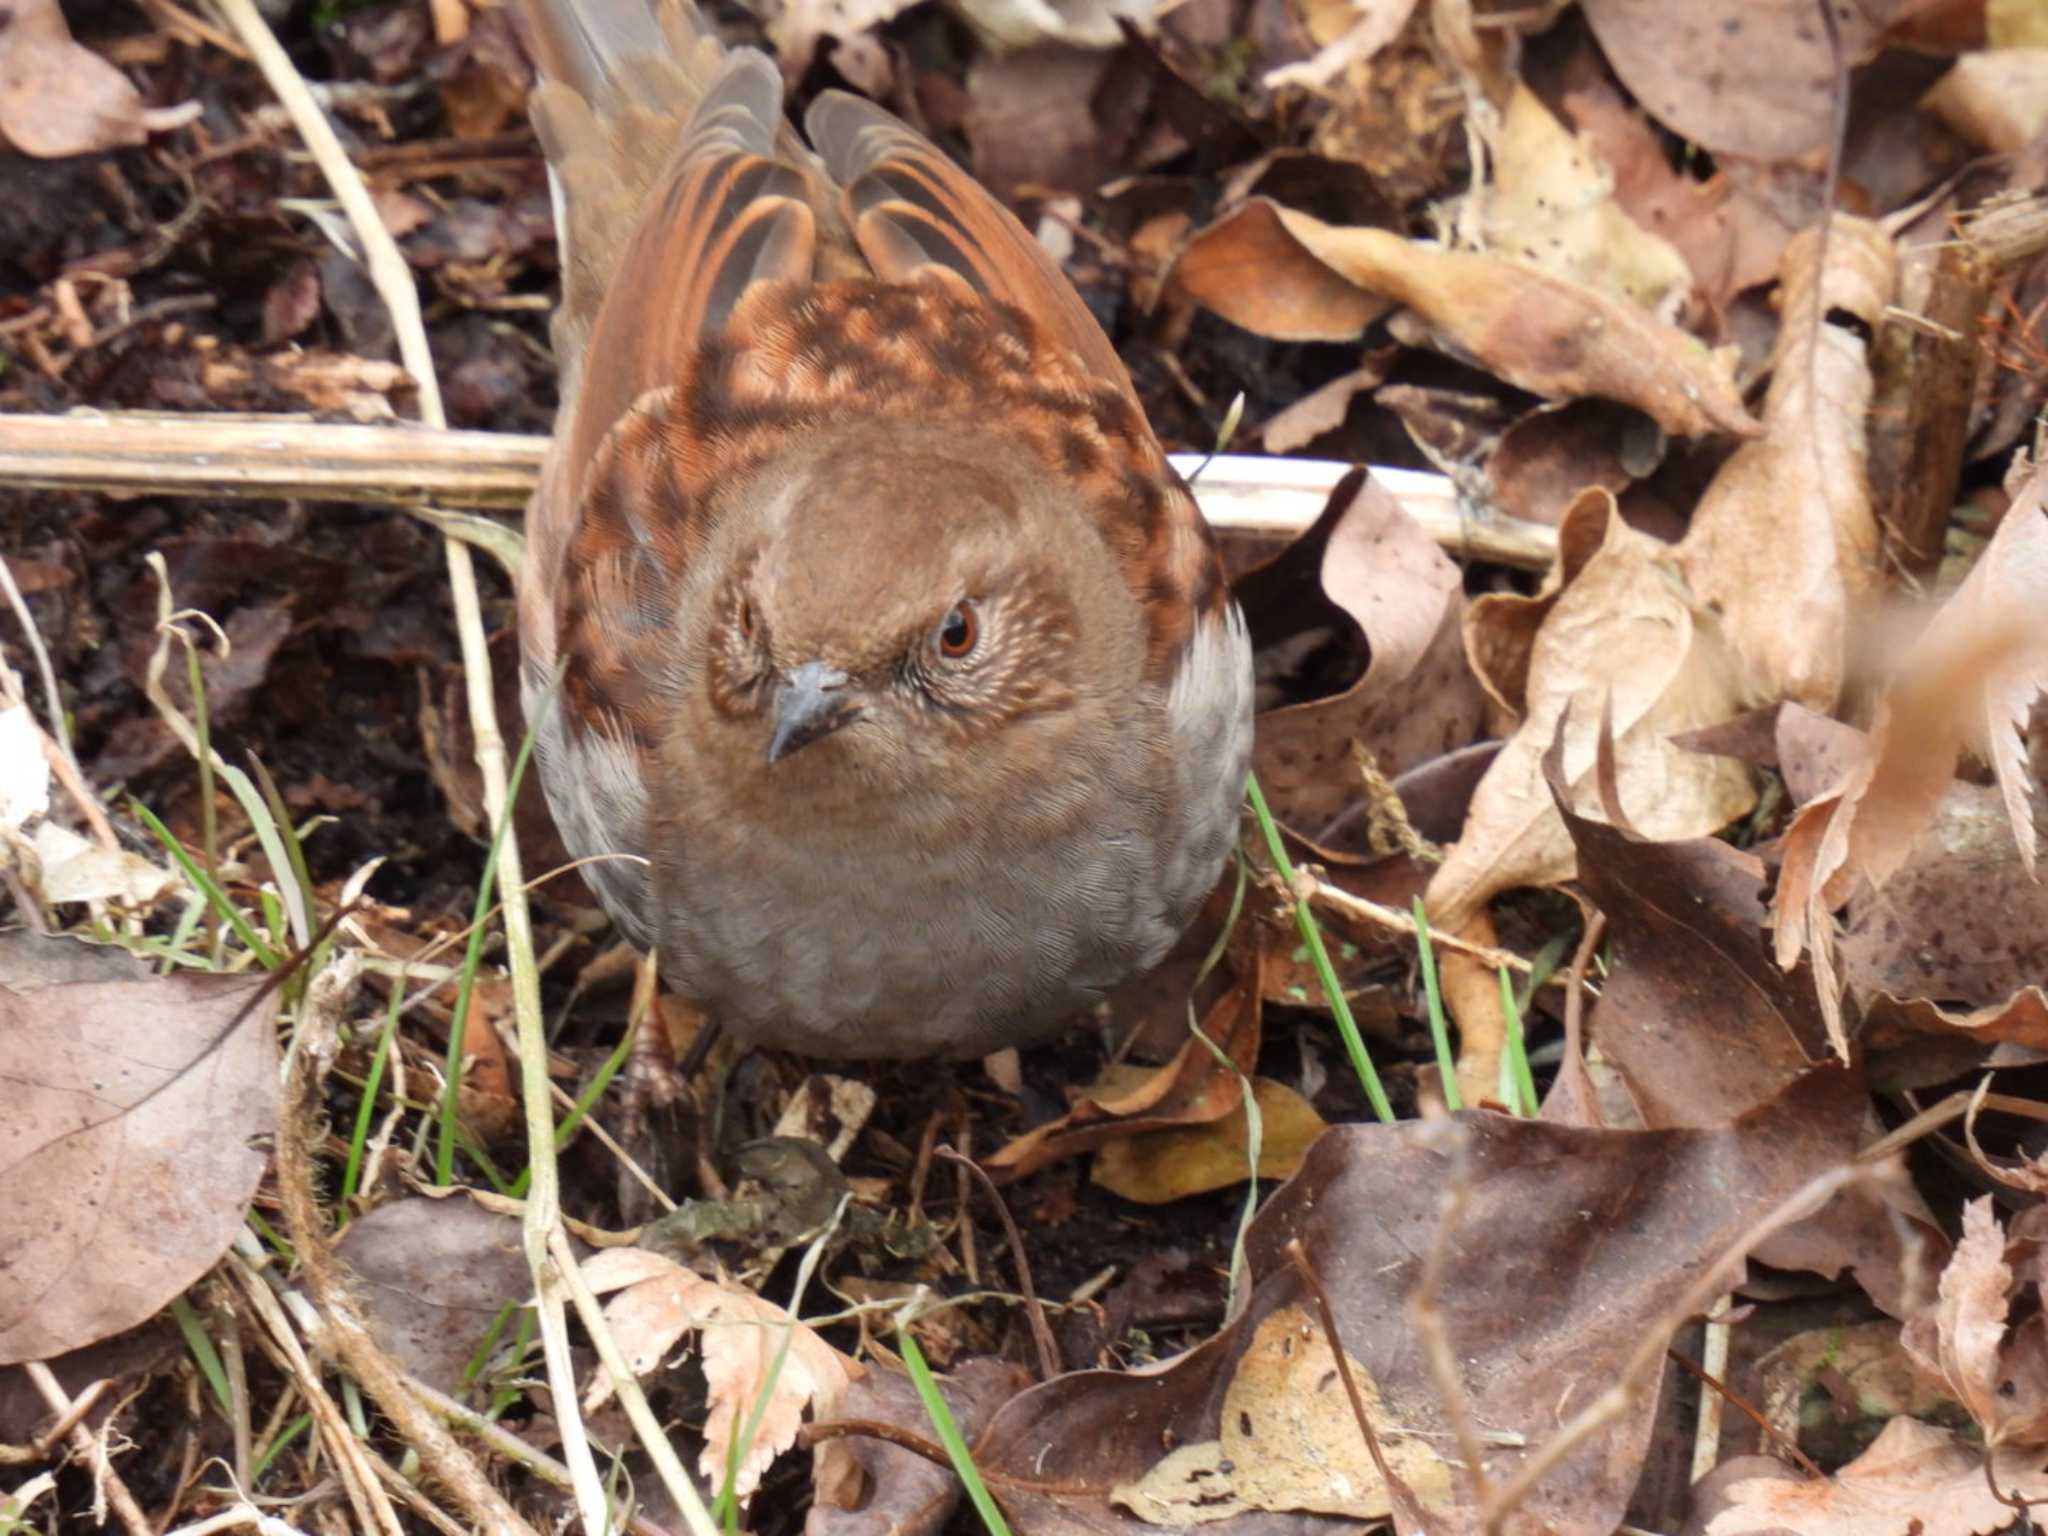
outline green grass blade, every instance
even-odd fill
[[[281,963],[281,957],[259,936],[210,875],[202,869],[164,824],[141,801],[130,799],[131,810],[159,840],[196,890],[205,897],[209,905],[226,923],[266,970],[275,970]]]
[[[899,1334],[900,1353],[915,1390],[988,1536],[1010,1536],[1009,1528],[972,1459],[972,1454],[913,1336],[906,1325]]]
[[[1420,896],[1412,899],[1412,914],[1415,922],[1421,972],[1424,983],[1428,1017],[1446,1105],[1450,1111],[1463,1109],[1462,1093],[1456,1073],[1455,1056],[1450,1044],[1448,1021],[1442,1002],[1439,979],[1431,941],[1426,911]]]
[[[1247,795],[1272,860],[1289,889],[1298,926],[1311,957],[1352,1066],[1377,1117],[1390,1124],[1396,1118],[1368,1054],[1326,948],[1319,927],[1306,901],[1293,892],[1295,871],[1255,776],[1248,778]]]
[[[211,1390],[224,1416],[230,1423],[234,1422],[233,1395],[224,1365],[213,1342],[187,1298],[182,1295],[173,1298],[171,1306],[172,1314],[189,1350]]]

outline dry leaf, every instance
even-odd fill
[[[1493,164],[1487,185],[1477,193],[1479,229],[1486,249],[1591,291],[1610,295],[1666,321],[1675,320],[1689,293],[1692,276],[1685,260],[1668,241],[1638,225],[1615,201],[1615,177],[1586,142],[1563,127],[1526,83],[1517,81],[1495,131],[1489,135]]]
[[[1824,242],[1818,229],[1798,236],[1784,251],[1780,304],[1783,318],[1764,409],[1765,437],[1742,445],[1721,469],[1699,504],[1676,555],[1694,591],[1722,614],[1725,636],[1752,672],[1751,696],[1761,701],[1789,698],[1826,714],[1834,708],[1845,677],[1848,621],[1878,588],[1878,534],[1867,477],[1867,423],[1872,387],[1865,335],[1827,317],[1846,312],[1874,329],[1892,298],[1898,264],[1890,238],[1872,221],[1836,216]]]
[[[148,123],[141,96],[117,67],[73,41],[57,0],[14,0],[0,29],[0,137],[25,154],[41,159],[84,154],[145,143]]]
[[[1249,1119],[1241,1101],[1237,1109],[1223,1118],[1196,1125],[1165,1128],[1112,1140],[1097,1152],[1089,1175],[1095,1183],[1124,1198],[1143,1204],[1162,1204],[1242,1183],[1248,1178]],[[1306,1098],[1284,1084],[1262,1077],[1253,1080],[1253,1093],[1260,1114],[1261,1134],[1257,1175],[1265,1180],[1292,1177],[1310,1145],[1328,1127]]]
[[[1894,1418],[1866,1451],[1827,1480],[1811,1481],[1775,1477],[1738,1480],[1724,1490],[1731,1502],[1706,1525],[1706,1536],[1865,1536],[1912,1532],[1919,1536],[1983,1536],[2011,1525],[2015,1511],[1992,1492],[1992,1482],[2006,1497],[2039,1499],[2048,1488],[2037,1459],[2009,1452],[1995,1458],[1987,1476],[1983,1450],[1913,1418]]]
[[[1993,153],[2010,154],[2024,149],[2048,127],[2048,47],[2002,49],[1963,55],[1923,99],[1921,107],[1934,113],[1965,139]]]
[[[0,1291],[0,1363],[51,1358],[144,1322],[206,1272],[233,1241],[268,1159],[255,1143],[275,1131],[278,1085],[273,1021],[278,998],[265,979],[178,973],[144,980],[66,983],[19,991],[0,987],[0,1124],[8,1132],[0,1158],[0,1247],[7,1279]]]
[[[1334,1346],[1315,1317],[1300,1305],[1276,1308],[1260,1320],[1225,1389],[1217,1439],[1173,1449],[1142,1478],[1113,1488],[1110,1501],[1151,1525],[1182,1530],[1255,1511],[1310,1511],[1369,1521],[1387,1518],[1395,1500],[1375,1467],[1337,1367]],[[1376,1382],[1363,1364],[1347,1355],[1346,1364],[1391,1472],[1424,1503],[1438,1503],[1448,1491],[1452,1472],[1427,1439],[1407,1433],[1387,1411]]]
[[[1310,253],[1288,229],[1278,204],[1256,197],[1196,233],[1182,250],[1168,275],[1167,289],[1205,306],[1238,327],[1280,341],[1350,341],[1393,308],[1389,300],[1361,290]]]
[[[1259,718],[1253,766],[1278,820],[1314,838],[1360,800],[1360,779],[1351,744],[1359,744],[1390,778],[1470,744],[1481,733],[1485,701],[1462,655],[1459,627],[1465,601],[1460,570],[1379,482],[1356,470],[1337,486],[1321,519],[1278,559],[1243,578],[1237,586],[1258,646],[1350,616],[1366,636],[1371,660],[1363,674],[1346,691],[1265,711]]]
[[[604,1308],[607,1320],[636,1377],[653,1371],[686,1333],[696,1332],[710,1399],[699,1469],[713,1488],[723,1487],[734,1434],[754,1417],[779,1355],[781,1362],[754,1438],[740,1453],[734,1487],[737,1498],[748,1498],[773,1460],[793,1444],[806,1407],[818,1418],[831,1418],[841,1395],[862,1368],[780,1307],[750,1292],[722,1285],[645,1249],[608,1249],[584,1264],[586,1277],[597,1292],[618,1291]],[[614,1389],[610,1376],[599,1366],[584,1399],[586,1413],[607,1401]]]
[[[1967,748],[1991,764],[2027,871],[2035,870],[2035,832],[2020,736],[2036,697],[2048,684],[2048,611],[2039,594],[2048,590],[2048,514],[2042,506],[2048,475],[2033,467],[1976,565],[1923,632],[1913,659],[1881,696],[1864,755],[1833,791],[1804,805],[1783,838],[1784,862],[1773,906],[1778,960],[1788,966],[1809,947],[1835,1045],[1846,1056],[1828,915],[1862,882],[1879,887],[1900,867],[1951,784],[1958,754]]]
[[[1836,70],[1829,34],[1808,0],[1695,0],[1676,8],[1660,0],[1585,0],[1582,10],[1615,73],[1649,113],[1680,136],[1714,151],[1765,159],[1790,158],[1824,143],[1831,123]],[[1887,12],[1900,8],[1895,0],[1863,0],[1836,8],[1844,63],[1856,64],[1873,48]]]
[[[1580,815],[1607,820],[1591,788],[1603,712],[1611,709],[1619,805],[1643,836],[1656,840],[1705,836],[1747,812],[1755,798],[1748,771],[1739,763],[1683,750],[1669,736],[1727,719],[1739,709],[1734,667],[1710,619],[1698,611],[1662,562],[1663,546],[1625,525],[1610,494],[1597,488],[1580,497],[1560,525],[1560,562],[1538,598],[1487,596],[1466,610],[1467,652],[1490,691],[1524,718],[1474,793],[1464,831],[1431,881],[1427,902],[1433,920],[1456,932],[1496,893],[1515,886],[1553,884],[1571,877],[1576,867],[1572,843],[1545,779],[1543,760],[1563,729],[1562,769]]]
[[[1183,291],[1238,325],[1282,340],[1342,340],[1357,336],[1390,299],[1414,311],[1452,354],[1470,358],[1511,384],[1547,398],[1606,397],[1637,406],[1675,436],[1753,435],[1760,429],[1741,404],[1728,363],[1692,337],[1635,306],[1500,257],[1452,250],[1371,228],[1337,226],[1255,197],[1194,237],[1172,276]]]
[[[1938,1298],[1929,1312],[1911,1320],[1901,1341],[1920,1367],[1939,1379],[1982,1429],[1988,1446],[2039,1446],[2048,1441],[2048,1375],[2043,1372],[2043,1318],[2036,1308],[2008,1329],[2009,1309],[2022,1290],[2038,1278],[2038,1267],[2031,1264],[2024,1280],[2008,1259],[2036,1245],[2016,1235],[2010,1245],[1993,1212],[1990,1195],[1969,1202],[1963,1210],[1963,1235],[1939,1281]]]
[[[1202,1041],[1189,1037],[1171,1060],[1155,1071],[1128,1078],[1112,1072],[1095,1085],[1072,1091],[1073,1105],[1065,1115],[1016,1137],[985,1160],[984,1166],[1002,1181],[1022,1177],[1065,1157],[1092,1151],[1124,1137],[1175,1126],[1200,1125],[1227,1117],[1241,1107],[1240,1079],[1254,1071],[1261,1034],[1260,990],[1256,976],[1224,993],[1203,1021],[1203,1033],[1226,1055],[1227,1066]]]

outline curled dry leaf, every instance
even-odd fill
[[[0,1254],[5,1254],[6,1284],[0,1288],[0,1363],[50,1358],[146,1321],[215,1264],[238,1232],[267,1159],[254,1143],[275,1130],[279,1089],[272,1023],[277,998],[264,979],[179,973],[142,980],[77,982],[0,991],[0,1122],[8,1133],[0,1158]]]
[[[755,1294],[711,1280],[645,1249],[606,1249],[583,1266],[593,1291],[618,1291],[605,1306],[606,1319],[636,1376],[653,1371],[685,1333],[696,1332],[710,1401],[699,1468],[712,1487],[723,1487],[734,1436],[752,1420],[765,1390],[770,1392],[754,1438],[742,1448],[735,1477],[735,1495],[743,1500],[753,1492],[770,1463],[793,1444],[806,1407],[818,1418],[829,1418],[861,1367],[780,1307]],[[602,1404],[616,1389],[600,1365],[585,1396],[586,1412]],[[821,1450],[821,1459],[843,1458],[844,1449],[833,1441]]]
[[[1279,339],[1351,339],[1393,300],[1416,313],[1451,353],[1472,359],[1509,383],[1547,398],[1606,397],[1637,406],[1675,436],[1755,435],[1759,426],[1742,405],[1728,363],[1694,338],[1631,304],[1498,256],[1451,250],[1372,228],[1335,225],[1255,197],[1193,237],[1171,279],[1184,291],[1234,323]]]
[[[78,155],[144,143],[149,122],[139,93],[113,64],[74,42],[57,0],[15,0],[0,27],[0,138],[28,156],[44,158]]]
[[[1318,593],[1358,624],[1371,648],[1370,666],[1354,685],[1342,693],[1264,712],[1260,718],[1253,765],[1277,818],[1313,837],[1360,799],[1360,779],[1350,746],[1358,741],[1389,777],[1468,745],[1480,731],[1485,702],[1461,654],[1459,634],[1464,598],[1461,572],[1391,494],[1371,478],[1356,472],[1338,485],[1321,522],[1277,560],[1240,584],[1247,610],[1285,605],[1289,622],[1306,615],[1307,606],[1277,585],[1305,559],[1314,559]],[[1264,611],[1251,619],[1255,639],[1266,643]]]
[[[1872,1536],[1877,1532],[1915,1532],[1919,1536],[1981,1536],[2010,1526],[2016,1511],[2001,1498],[2037,1500],[2048,1490],[2048,1482],[2037,1457],[2013,1450],[1999,1453],[1986,1468],[1983,1450],[1945,1431],[1904,1416],[1892,1419],[1864,1453],[1826,1480],[1806,1481],[1785,1474],[1734,1479],[1721,1490],[1728,1503],[1705,1526],[1707,1536]]]
[[[1597,488],[1580,497],[1560,525],[1560,561],[1537,598],[1487,595],[1466,610],[1466,648],[1481,681],[1523,720],[1475,791],[1464,830],[1431,881],[1427,902],[1433,921],[1459,931],[1494,894],[1514,886],[1554,884],[1573,876],[1573,845],[1544,777],[1543,760],[1562,730],[1563,772],[1579,814],[1605,819],[1591,790],[1603,713],[1610,708],[1620,807],[1643,835],[1657,841],[1707,835],[1747,812],[1755,800],[1749,772],[1736,761],[1684,751],[1669,736],[1730,718],[1739,709],[1735,670],[1710,618],[1697,610],[1662,561],[1663,546],[1625,525],[1610,494]]]
[[[1123,1138],[1175,1127],[1206,1125],[1242,1111],[1241,1080],[1255,1070],[1261,1034],[1260,986],[1256,976],[1235,986],[1217,1001],[1203,1022],[1203,1031],[1228,1060],[1222,1063],[1202,1040],[1188,1038],[1168,1063],[1134,1081],[1113,1074],[1091,1087],[1073,1091],[1073,1105],[1065,1115],[1016,1137],[985,1160],[985,1168],[1001,1182],[1021,1177],[1064,1158],[1095,1150]]]
[[[1941,1380],[1983,1430],[1987,1445],[2037,1447],[2048,1443],[2048,1321],[2036,1306],[2008,1329],[2009,1310],[2027,1287],[2037,1287],[2042,1276],[2039,1241],[2015,1234],[2010,1242],[1994,1216],[1991,1196],[1970,1201],[1963,1211],[1963,1235],[1941,1277],[1934,1306],[1908,1324],[1901,1342],[1919,1366]]]
[[[1847,313],[1874,330],[1894,292],[1898,261],[1891,241],[1873,221],[1837,215],[1823,240],[1819,229],[1803,232],[1784,250],[1779,306],[1783,317],[1764,411],[1765,437],[1743,444],[1721,469],[1698,506],[1676,556],[1695,593],[1720,611],[1726,636],[1751,673],[1750,695],[1757,700],[1792,699],[1824,713],[1832,710],[1843,686],[1849,621],[1879,587],[1877,530],[1867,476],[1867,424],[1872,388],[1866,335],[1829,317]]]
[[[1255,334],[1283,341],[1354,341],[1393,307],[1391,301],[1363,291],[1318,259],[1289,229],[1279,204],[1255,197],[1195,234],[1181,251],[1168,276],[1168,287]]]
[[[1788,966],[1811,947],[1820,994],[1838,1050],[1847,1058],[1828,916],[1863,882],[1879,888],[1900,868],[1951,784],[1959,752],[1967,749],[1990,764],[2026,870],[2036,869],[2035,834],[2021,735],[2036,696],[2048,685],[2048,548],[2047,475],[2032,467],[1977,564],[1923,632],[1914,656],[1880,696],[1866,750],[1833,791],[1804,805],[1783,839],[1784,862],[1773,906],[1778,960]]]

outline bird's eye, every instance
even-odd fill
[[[954,606],[943,619],[935,634],[935,647],[941,657],[950,660],[961,660],[973,652],[979,637],[979,622],[976,607],[971,601],[962,601]]]
[[[742,637],[750,639],[755,635],[756,619],[753,604],[749,598],[742,596],[739,603],[737,615],[738,628]]]

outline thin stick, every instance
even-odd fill
[[[153,1526],[115,1469],[107,1452],[104,1433],[97,1437],[81,1422],[74,1421],[65,1438],[82,1463],[91,1469],[95,1484],[129,1536],[153,1536]],[[71,1417],[71,1400],[49,1365],[39,1361],[24,1362],[25,1373],[44,1402],[60,1417]]]
[[[494,537],[517,540],[514,531],[427,509],[436,506],[510,512],[524,508],[536,482],[547,439],[522,435],[315,423],[291,417],[81,412],[58,416],[0,414],[0,485],[126,494],[276,497],[389,505],[422,512],[438,527],[474,544]],[[1220,454],[1193,488],[1207,520],[1217,528],[1284,535],[1301,532],[1320,515],[1331,490],[1352,465],[1330,461]],[[1439,475],[1374,465],[1372,474],[1440,546],[1456,555],[1527,570],[1546,570],[1556,556],[1555,530],[1517,519],[1475,519],[1461,512],[1447,478]],[[1203,457],[1177,453],[1172,462],[1185,474]]]
[[[555,1416],[581,1519],[593,1536],[607,1529],[607,1499],[577,1402],[573,1364],[560,1290],[550,1283],[550,1238],[560,1233],[560,1209],[538,974],[518,841],[509,822],[507,757],[497,720],[491,670],[473,561],[468,546],[450,535],[443,540],[474,740],[490,825],[499,836],[497,868],[519,1040],[531,1179],[523,1235],[528,1265],[537,1282],[537,1313]],[[360,241],[365,267],[392,319],[401,360],[416,384],[424,424],[444,431],[447,421],[411,272],[332,127],[251,0],[217,0],[221,12],[242,40],[307,146]]]
[[[1050,1380],[1059,1373],[1059,1354],[1045,1315],[1045,1310],[1037,1295],[1027,1255],[1020,1232],[1001,1193],[978,1162],[948,1147],[939,1147],[936,1156],[960,1166],[974,1177],[994,1206],[1009,1242],[1041,1367],[1041,1380]]]
[[[1325,881],[1303,882],[1312,902],[1358,920],[1413,938],[1419,937],[1419,930],[1412,916],[1397,909],[1357,896]],[[1503,966],[1526,975],[1533,970],[1531,962],[1510,951],[1470,941],[1433,927],[1429,935],[1430,942],[1438,948],[1463,954],[1491,966]]]
[[[1353,1374],[1326,1291],[1315,1272],[1298,1237],[1289,1240],[1284,1251],[1315,1303],[1342,1384],[1369,1454],[1390,1498],[1396,1498],[1397,1480],[1385,1458]]]

